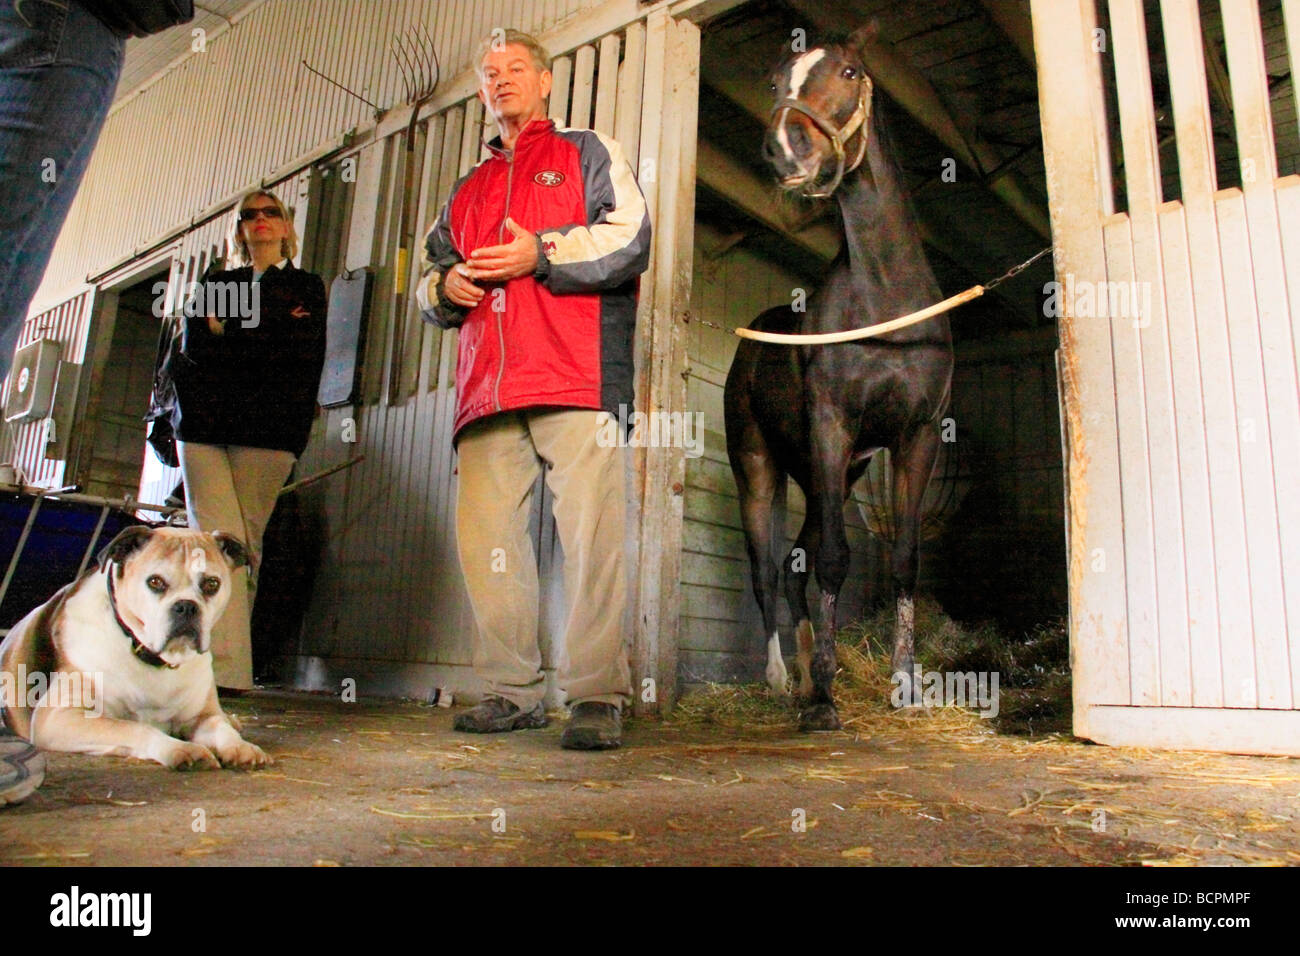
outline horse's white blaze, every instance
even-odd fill
[[[787,98],[798,99],[801,93],[803,85],[814,68],[826,55],[826,51],[822,49],[815,49],[799,57],[792,66],[790,81],[790,92]]]
[[[768,646],[768,661],[765,674],[768,683],[773,691],[784,694],[786,690],[788,675],[781,652],[778,632],[774,632],[769,639]]]
[[[789,90],[786,99],[799,99],[803,86],[812,70],[826,55],[826,50],[817,49],[800,56],[794,63],[791,70]],[[793,162],[795,158],[787,137],[786,129],[788,114],[788,109],[783,115],[777,131],[778,141],[787,159]]]

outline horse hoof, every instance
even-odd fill
[[[811,706],[801,712],[799,725],[801,732],[833,731],[843,729],[835,705],[823,703]]]

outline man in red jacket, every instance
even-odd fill
[[[631,685],[623,623],[626,602],[624,457],[619,449],[599,440],[620,406],[633,407],[633,345],[638,277],[649,264],[650,224],[646,204],[619,144],[594,130],[556,129],[545,113],[552,80],[545,51],[528,35],[508,30],[489,41],[479,63],[480,96],[501,134],[487,146],[491,154],[456,184],[426,239],[427,268],[418,292],[427,319],[460,330],[455,435],[459,459],[457,530],[462,569],[478,627],[473,666],[489,687],[485,700],[455,720],[457,730],[482,733],[545,726],[544,685],[538,641],[538,580],[528,521],[533,489],[544,462],[563,550],[569,608],[558,678],[572,712],[561,745],[571,749],[609,749],[621,743],[621,709],[630,699]]]

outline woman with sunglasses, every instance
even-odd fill
[[[225,693],[253,688],[249,591],[256,580],[263,534],[281,489],[305,447],[317,409],[316,398],[324,360],[327,301],[323,279],[293,265],[299,242],[286,206],[274,195],[261,189],[245,195],[235,208],[228,244],[238,267],[208,274],[187,306],[183,351],[188,360],[176,372],[177,407],[171,416],[183,475],[190,527],[209,532],[220,530],[235,534],[246,543],[251,559],[250,575],[236,574],[228,607],[211,634],[215,682]]]

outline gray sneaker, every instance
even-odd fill
[[[621,732],[622,726],[620,710],[614,705],[602,702],[586,701],[573,706],[570,719],[562,734],[561,745],[563,749],[586,750],[602,750],[618,748],[621,744]]]
[[[496,696],[487,696],[478,704],[466,712],[456,716],[452,727],[458,731],[473,733],[492,733],[545,727],[549,722],[542,703],[538,703],[530,710],[526,712],[511,702]]]
[[[38,749],[22,738],[12,733],[0,719],[0,806],[19,803],[25,799],[41,785],[45,776],[46,758]]]

